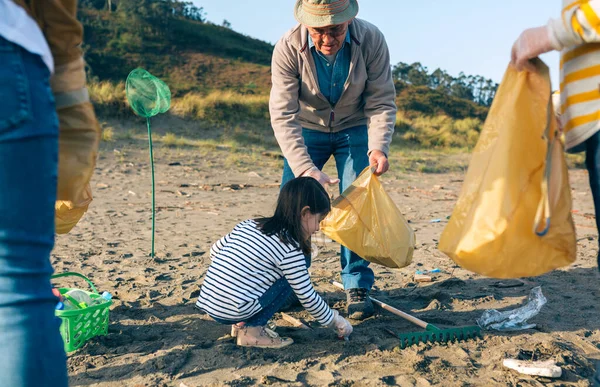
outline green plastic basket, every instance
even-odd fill
[[[63,339],[65,351],[71,352],[83,346],[87,340],[100,335],[106,335],[108,331],[109,315],[109,308],[112,304],[112,300],[105,300],[101,304],[90,306],[82,309],[62,310],[56,310],[55,315],[61,319],[62,323],[60,327],[60,332]],[[65,273],[57,274],[50,277],[53,279],[70,276],[82,278],[90,285],[92,292],[84,291],[93,299],[102,299],[93,283],[85,276],[81,274],[73,272],[67,272]],[[62,295],[75,288],[57,288]]]

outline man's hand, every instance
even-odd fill
[[[370,153],[369,158],[369,164],[371,167],[375,167],[375,175],[379,176],[387,172],[389,168],[389,164],[387,156],[382,152],[378,150],[375,150]]]
[[[301,176],[306,177],[311,177],[315,179],[325,187],[327,185],[336,184],[337,184],[341,181],[338,179],[331,179],[328,175],[324,173],[316,167],[312,167],[303,173]]]
[[[548,27],[544,26],[540,27],[532,28],[523,31],[515,43],[513,44],[511,54],[511,63],[518,71],[527,70],[533,72],[535,71],[535,67],[529,60],[539,56],[544,53],[554,50],[559,50],[558,43],[553,42]]]

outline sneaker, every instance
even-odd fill
[[[248,327],[244,326],[237,330],[237,345],[245,347],[268,348],[279,349],[293,344],[293,339],[284,337],[280,337],[277,333],[265,327],[260,326],[258,327]]]
[[[346,307],[347,315],[350,319],[361,320],[371,317],[374,313],[374,307],[372,302],[369,296],[369,290],[362,288],[355,288],[351,289],[346,289],[347,303]]]

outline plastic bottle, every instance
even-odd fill
[[[111,293],[105,291],[101,294],[100,298],[94,298],[90,297],[87,293],[81,290],[77,289],[73,289],[68,292],[65,295],[64,301],[61,304],[63,305],[57,305],[56,309],[63,310],[83,309],[88,307],[102,304],[112,299]]]
[[[105,291],[101,294],[101,298],[100,299],[96,299],[95,302],[97,304],[101,304],[112,299],[112,294],[106,291]]]
[[[65,310],[78,309],[82,309],[88,307],[94,303],[93,299],[85,292],[81,290],[77,289],[71,289],[64,295],[65,301],[64,300]]]

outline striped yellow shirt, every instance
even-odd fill
[[[563,7],[561,19],[551,19],[548,23],[549,33],[554,42],[556,47],[561,47],[560,78],[560,103],[561,121],[565,134],[566,147],[571,148],[581,143],[589,138],[600,129],[600,0],[563,0]]]

